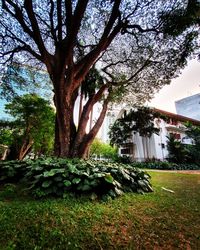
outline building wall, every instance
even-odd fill
[[[195,94],[197,95],[190,96],[177,101],[175,103],[176,110],[177,114],[192,118],[198,120],[200,120],[200,94]]]
[[[192,144],[192,141],[188,139],[184,140],[185,136],[185,128],[182,122],[178,121],[174,122],[174,120],[170,118],[168,122],[167,122],[161,119],[155,119],[154,122],[156,127],[160,128],[160,132],[157,136],[157,134],[153,134],[150,138],[146,138],[142,137],[137,133],[133,133],[132,138],[133,139],[129,140],[128,144],[124,144],[119,150],[120,155],[124,155],[128,156],[132,158],[132,160],[139,161],[143,161],[147,159],[155,159],[163,161],[168,157],[167,143],[168,139],[167,137],[171,134],[173,134],[177,136],[177,140],[179,140],[185,143]],[[132,142],[132,147],[134,150],[133,154],[123,154],[123,148],[127,147],[127,145],[131,145]]]

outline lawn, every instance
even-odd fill
[[[26,249],[30,250],[47,249],[142,249],[165,249],[191,249],[200,250],[200,175],[150,172],[154,189],[154,193],[148,193],[143,195],[135,194],[127,194],[119,198],[107,202],[95,201],[91,201],[87,198],[82,198],[68,197],[64,200],[60,199],[55,199],[35,200],[27,195],[22,187],[9,186],[0,188],[0,249]],[[174,194],[161,188],[163,187],[174,191]]]

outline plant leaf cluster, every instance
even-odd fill
[[[76,159],[72,160],[52,158],[45,159],[39,159],[35,161],[15,162],[17,169],[21,164],[21,169],[24,169],[24,165],[26,165],[25,175],[24,171],[21,177],[29,186],[29,188],[33,194],[37,197],[54,196],[65,197],[69,192],[75,194],[80,195],[82,194],[91,195],[92,198],[99,197],[103,199],[114,198],[126,192],[136,192],[140,193],[147,192],[152,192],[153,190],[150,183],[150,176],[145,172],[131,166],[117,163],[86,161]],[[0,178],[6,182],[6,170],[8,181],[10,176],[18,173],[14,168],[14,161],[9,168],[9,162],[3,162],[0,166],[5,175]],[[11,171],[15,171],[15,172],[10,173]]]

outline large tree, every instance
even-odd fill
[[[176,39],[165,38],[162,34],[162,13],[179,8],[187,8],[188,1],[175,0],[171,1],[131,0],[47,0],[43,1],[21,0],[1,0],[0,36],[2,49],[0,54],[4,66],[12,61],[23,62],[30,64],[38,62],[45,66],[52,82],[54,94],[54,102],[56,107],[55,154],[62,157],[85,157],[89,147],[103,122],[109,102],[117,98],[122,101],[124,96],[128,96],[129,101],[134,97],[141,99],[150,98],[156,90],[165,84],[169,83],[170,79],[175,76],[184,65],[186,56],[192,52],[194,33],[185,33]],[[104,80],[102,84],[98,85],[87,99],[80,115],[78,127],[75,126],[74,117],[74,106],[85,78],[94,64],[103,72]],[[87,134],[86,129],[91,110],[97,102],[101,102],[102,109],[95,123]],[[90,82],[87,87],[94,83]]]

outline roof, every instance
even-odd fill
[[[173,118],[179,121],[186,122],[188,121],[192,123],[193,125],[200,126],[200,121],[198,120],[193,119],[188,117],[176,114],[166,111],[155,108],[153,110],[156,112],[160,113],[170,118]]]

